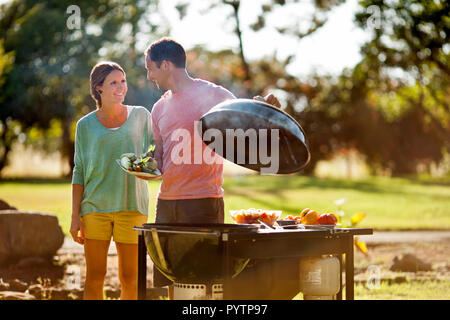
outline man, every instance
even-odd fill
[[[223,178],[223,163],[216,163],[208,164],[198,160],[198,154],[201,159],[206,146],[202,143],[200,148],[195,145],[195,140],[200,138],[195,125],[197,121],[214,106],[228,99],[236,98],[231,92],[224,88],[207,81],[190,77],[186,69],[186,56],[184,48],[177,42],[169,38],[162,38],[149,46],[145,53],[145,64],[148,79],[152,81],[162,90],[167,90],[163,96],[154,105],[152,111],[152,125],[155,142],[155,149],[154,156],[163,175],[156,206],[156,223],[224,223]],[[164,286],[172,283],[154,268],[154,286]],[[270,93],[264,100],[268,103],[280,107],[279,101]],[[179,141],[177,134],[181,129],[188,133],[189,141]],[[182,158],[189,161],[178,161],[180,156],[179,146],[180,142],[184,145],[183,152],[191,152]]]

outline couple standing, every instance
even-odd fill
[[[147,222],[149,196],[146,181],[123,173],[114,161],[122,154],[132,152],[138,155],[147,152],[153,134],[155,142],[154,156],[163,175],[156,206],[156,223],[224,223],[224,208],[222,182],[223,164],[183,164],[174,164],[170,154],[179,141],[172,141],[171,136],[174,131],[181,128],[189,131],[192,137],[197,133],[194,124],[215,105],[235,96],[225,88],[204,80],[191,78],[186,70],[186,56],[184,48],[177,42],[169,38],[162,38],[149,46],[145,53],[145,64],[148,79],[154,82],[159,89],[168,91],[154,104],[151,114],[145,107],[123,105],[127,89],[126,74],[118,64],[111,62],[100,62],[93,69],[90,76],[91,95],[96,102],[97,109],[78,120],[76,128],[74,166],[72,182],[72,219],[70,231],[74,241],[84,245],[86,265],[86,278],[84,290],[84,299],[102,299],[104,280],[107,268],[107,256],[111,238],[115,240],[118,256],[118,273],[121,286],[121,299],[137,299],[137,232],[131,228]],[[154,286],[168,286],[171,295],[171,282],[154,268]],[[264,101],[279,107],[279,101],[270,93]],[[207,147],[203,143],[202,150]]]

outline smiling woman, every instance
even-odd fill
[[[72,215],[70,233],[74,241],[84,246],[87,270],[84,294],[84,299],[102,299],[103,284],[106,272],[106,259],[111,237],[115,241],[119,258],[119,277],[122,287],[121,299],[136,299],[137,263],[137,232],[132,228],[146,223],[148,212],[148,189],[145,181],[123,173],[114,161],[122,154],[129,152],[140,154],[147,152],[151,139],[150,114],[145,107],[123,105],[127,90],[126,75],[123,69],[113,61],[99,62],[92,70],[90,77],[90,87],[92,98],[96,101],[97,109],[78,120],[76,128],[74,166],[72,181]]]

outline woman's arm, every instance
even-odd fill
[[[74,241],[84,245],[85,234],[84,236],[84,227],[82,223],[81,218],[80,211],[82,198],[84,190],[84,186],[79,184],[72,184],[72,217],[71,222],[70,233]]]

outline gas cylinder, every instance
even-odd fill
[[[332,300],[339,291],[340,287],[340,264],[338,258],[330,255],[323,255],[325,256],[313,257],[305,257],[300,260],[300,289],[303,294],[305,300]]]

